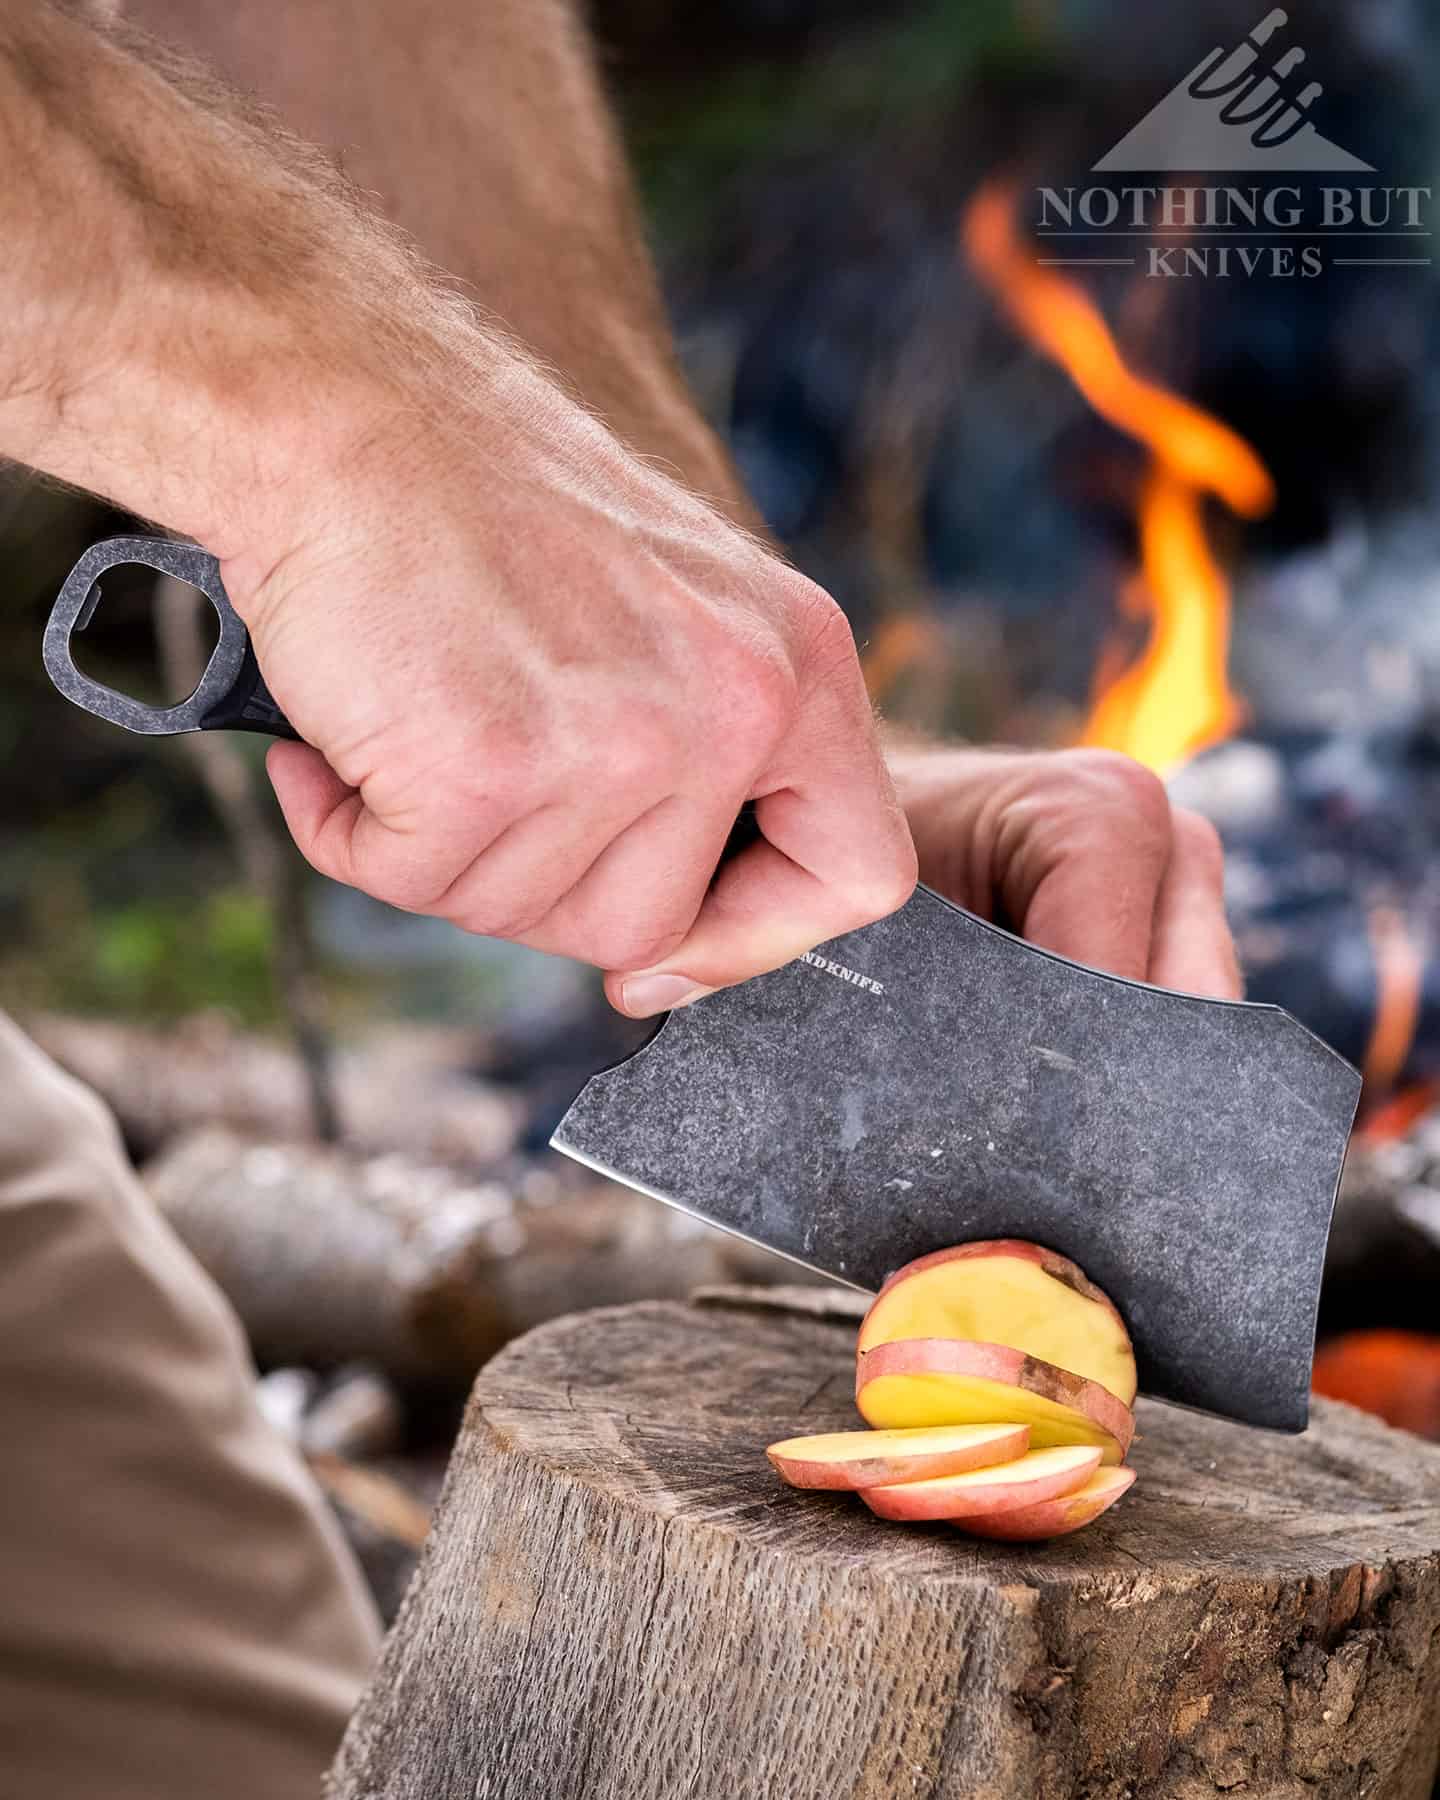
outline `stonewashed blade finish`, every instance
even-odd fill
[[[921,888],[901,911],[783,968],[670,1015],[643,1050],[590,1080],[555,1132],[553,1146],[590,1167],[819,1271],[866,1290],[913,1257],[973,1238],[1032,1238],[1071,1257],[1117,1302],[1133,1334],[1142,1388],[1160,1398],[1279,1430],[1305,1427],[1322,1261],[1361,1077],[1281,1008],[1194,998],[1096,972],[1035,948]]]

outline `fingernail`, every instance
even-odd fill
[[[684,1006],[714,990],[698,984],[683,975],[657,973],[628,977],[621,984],[620,995],[624,1012],[635,1017],[645,1017]]]

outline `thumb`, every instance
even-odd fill
[[[354,885],[352,846],[355,828],[365,808],[360,794],[337,775],[320,752],[304,742],[283,742],[272,745],[266,756],[266,769],[289,831],[302,854],[321,874]]]
[[[728,861],[715,878],[685,939],[662,963],[646,970],[609,973],[604,981],[608,999],[622,1013],[641,1018],[689,1003],[712,991],[774,969],[822,943],[862,927],[902,905],[914,887],[914,859],[907,838],[895,847],[893,877],[886,883],[839,878],[828,881],[791,858],[776,844],[763,837]],[[790,813],[794,795],[773,795],[757,803],[757,819],[763,829],[776,815]]]

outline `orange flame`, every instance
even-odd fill
[[[1162,773],[1233,730],[1241,713],[1226,676],[1230,603],[1229,584],[1211,552],[1204,529],[1203,496],[1212,493],[1242,517],[1260,516],[1274,503],[1274,486],[1262,462],[1242,438],[1202,410],[1129,370],[1098,308],[1076,283],[1040,265],[1016,229],[1014,195],[1001,184],[982,187],[966,211],[962,237],[970,261],[1032,343],[1062,366],[1098,413],[1146,445],[1154,461],[1139,504],[1143,585],[1137,592],[1153,622],[1149,642],[1140,659],[1098,693],[1081,739],[1086,744],[1122,750]]]
[[[1153,621],[1149,642],[1138,661],[1098,692],[1080,740],[1086,745],[1121,749],[1161,772],[1232,732],[1242,713],[1230,690],[1226,674],[1229,628],[1229,588],[1210,554],[1204,532],[1200,493],[1161,461],[1148,478],[1140,503],[1143,587]]]

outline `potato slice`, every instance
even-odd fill
[[[944,1476],[1021,1458],[1029,1448],[1029,1431],[1024,1425],[968,1424],[916,1430],[853,1431],[792,1438],[770,1445],[765,1453],[781,1478],[796,1488],[856,1491],[870,1487]]]
[[[954,1338],[1008,1346],[1097,1383],[1127,1406],[1134,1401],[1137,1383],[1135,1362],[1126,1326],[1114,1306],[1073,1262],[1053,1251],[1021,1240],[986,1240],[938,1251],[910,1263],[887,1279],[861,1325],[857,1349],[863,1353],[888,1342],[905,1339]]]
[[[944,1477],[864,1490],[860,1497],[880,1517],[896,1520],[977,1520],[1033,1507],[1084,1487],[1100,1466],[1099,1450],[1073,1445],[1033,1451],[1010,1463]]]
[[[1032,1450],[1057,1445],[1086,1445],[1098,1448],[1106,1465],[1121,1464],[1134,1434],[1133,1414],[1114,1395],[1099,1384],[1006,1346],[946,1339],[912,1339],[883,1344],[857,1357],[856,1404],[866,1422],[877,1428],[900,1429],[971,1423],[1008,1423],[1029,1425]]]
[[[1136,1479],[1132,1468],[1102,1468],[1083,1486],[1070,1493],[1002,1514],[958,1520],[959,1527],[973,1535],[989,1539],[1018,1542],[1042,1540],[1071,1533],[1091,1523],[1125,1494]]]

